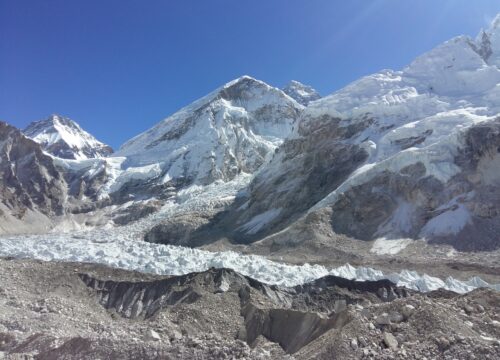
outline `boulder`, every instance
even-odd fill
[[[148,341],[161,341],[161,336],[155,331],[151,329],[150,329],[146,332],[145,339]]]
[[[401,313],[404,317],[406,319],[410,318],[414,313],[415,311],[415,307],[409,304],[408,304],[404,306],[400,309]]]
[[[391,322],[389,314],[385,313],[384,313],[380,315],[375,319],[375,323],[380,326],[389,325],[391,324]]]
[[[384,332],[383,337],[384,344],[390,349],[394,351],[397,350],[398,346],[398,342],[392,333],[386,332]]]

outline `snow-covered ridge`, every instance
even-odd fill
[[[71,235],[57,234],[26,236],[16,236],[0,238],[0,257],[32,258],[47,261],[63,261],[97,263],[119,268],[164,275],[176,275],[204,271],[210,268],[228,268],[265,283],[289,286],[299,285],[329,275],[334,275],[350,279],[365,280],[389,279],[398,285],[425,292],[443,288],[463,294],[478,287],[490,287],[500,291],[500,285],[491,285],[476,276],[467,281],[461,281],[450,277],[445,280],[412,271],[403,270],[399,273],[387,274],[369,267],[356,268],[348,264],[337,268],[330,269],[320,265],[289,265],[272,261],[260,256],[252,255],[242,255],[232,251],[212,252],[177,246],[160,245],[119,239],[113,236],[113,232],[102,232],[99,238],[95,232],[84,232]]]
[[[476,40],[463,36],[459,36],[444,43],[418,57],[401,71],[385,70],[362,78],[312,104],[307,111],[307,118],[327,113],[336,116],[353,119],[368,114],[386,123],[379,125],[398,125],[453,109],[472,107],[488,107],[491,113],[498,113],[499,106],[500,74],[499,63],[494,59],[500,59],[500,13],[488,30],[481,32]],[[485,59],[484,51],[489,54]]]
[[[58,157],[68,159],[83,160],[91,158],[99,158],[109,156],[112,152],[111,148],[98,140],[80,127],[77,123],[70,119],[56,115],[52,115],[47,119],[33,122],[26,127],[23,131],[24,134],[41,145],[46,152]]]

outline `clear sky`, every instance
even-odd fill
[[[74,119],[99,139],[116,148],[126,140],[147,129],[162,119],[229,80],[247,74],[280,88],[292,78],[311,85],[325,96],[362,76],[387,68],[400,69],[418,55],[454,36],[462,34],[475,36],[500,10],[499,0],[214,0],[0,0],[0,119],[22,128],[30,122],[57,113]]]

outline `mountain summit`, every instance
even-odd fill
[[[57,115],[52,115],[47,119],[33,122],[26,127],[23,132],[27,136],[42,146],[43,150],[57,157],[78,160],[92,158],[97,158],[109,156],[113,151],[111,147],[99,141],[90,134],[82,129],[77,123],[70,119]]]
[[[243,76],[226,84],[168,117],[152,128],[125,143],[117,152],[116,156],[127,156],[127,165],[136,167],[160,163],[165,182],[171,179],[182,179],[189,182],[194,181],[204,185],[217,180],[230,180],[241,172],[254,173],[268,158],[290,133],[303,107],[280,90],[249,76]]]
[[[306,106],[312,101],[320,99],[321,95],[313,88],[311,86],[305,85],[297,81],[292,80],[281,90],[294,99],[302,105]]]

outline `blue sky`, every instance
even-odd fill
[[[31,122],[55,113],[71,117],[99,139],[116,148],[126,140],[147,129],[165,117],[231,79],[247,74],[280,87],[292,78],[311,85],[324,95],[329,94],[361,76],[386,68],[400,69],[418,55],[451,37],[462,34],[475,36],[500,10],[500,2],[496,0],[302,0],[210,0],[146,0],[0,0],[0,119],[21,128]]]

